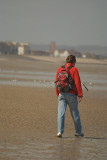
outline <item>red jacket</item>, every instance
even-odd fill
[[[74,81],[72,90],[68,93],[71,93],[80,97],[84,96],[83,95],[81,84],[80,76],[79,75],[78,71],[76,67],[74,67],[74,65],[70,63],[65,63],[65,68],[68,68],[70,65],[73,66],[70,70],[70,75],[73,81]],[[61,69],[61,67],[59,67],[56,74],[56,82],[58,80],[58,74],[60,73]],[[58,97],[60,92],[60,90],[59,92],[56,86],[56,84],[55,82],[56,93]]]

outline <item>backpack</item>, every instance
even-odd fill
[[[73,87],[73,83],[71,83],[70,69],[74,66],[69,66],[66,70],[65,66],[61,66],[61,70],[59,74],[58,75],[58,80],[54,83],[58,83],[56,85],[57,89],[61,92],[67,92],[71,91]]]

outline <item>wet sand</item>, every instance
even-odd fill
[[[68,107],[65,116],[65,130],[63,136],[63,138],[59,139],[56,137],[57,129],[57,99],[54,88],[27,87],[16,86],[8,85],[0,85],[0,149],[0,160],[11,160],[51,160],[49,159],[58,160],[88,160],[92,159],[97,160],[107,160],[107,154],[106,152],[107,148],[107,90],[102,91],[98,90],[89,90],[88,92],[84,89],[84,97],[82,101],[79,105],[80,114],[82,125],[83,131],[85,136],[82,138],[75,138],[74,133],[75,133],[72,119]],[[33,71],[56,71],[57,67],[62,63],[57,63],[47,62],[29,59],[24,57],[19,58],[15,57],[10,57],[2,57],[2,60],[0,62],[0,69],[28,70]],[[83,72],[96,73],[96,69],[99,74],[106,74],[107,65],[100,65],[100,68],[96,65],[78,64],[78,68]]]

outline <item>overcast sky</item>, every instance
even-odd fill
[[[52,41],[55,41],[59,45],[69,45],[73,46],[80,45],[98,45],[107,46],[107,0],[0,0],[0,41],[7,41],[7,40],[19,42],[28,42],[36,44],[48,44]]]

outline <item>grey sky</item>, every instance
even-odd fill
[[[0,0],[0,41],[5,41],[7,40],[20,42],[31,42],[37,44],[48,44],[52,41],[54,41],[58,44],[71,45],[71,46],[82,45],[86,44],[87,45],[98,45],[107,46],[107,0]]]

